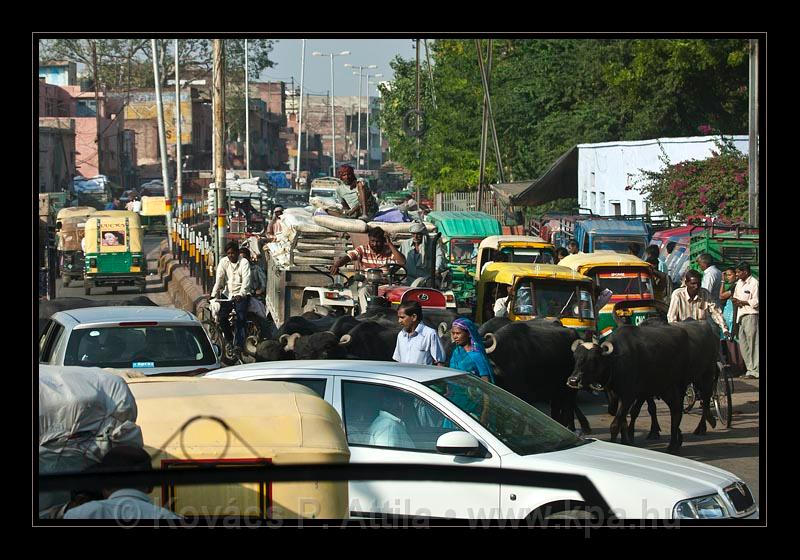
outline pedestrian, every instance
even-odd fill
[[[737,283],[731,301],[736,308],[739,342],[747,371],[745,377],[759,379],[759,281],[752,276],[749,263],[741,262],[736,267]]]
[[[153,491],[153,487],[126,487],[121,484],[110,484],[101,491],[103,499],[90,501],[66,511],[63,519],[113,519],[131,523],[143,520],[166,519],[182,519],[180,516],[169,510],[153,504],[148,494]],[[121,445],[112,448],[103,458],[93,471],[100,473],[104,471],[152,471],[151,458],[145,450],[137,447]]]
[[[735,315],[736,308],[731,300],[737,282],[735,266],[728,266],[723,272],[723,282],[720,288],[720,294],[719,298],[721,303],[723,317],[730,331],[734,333]]]
[[[423,315],[422,308],[418,301],[402,304],[398,309],[398,321],[402,328],[398,335],[393,358],[396,362],[426,365],[439,365],[445,363],[446,357],[442,344],[436,331],[422,323]]]
[[[668,269],[667,273],[675,284],[680,280],[676,278],[677,260],[679,256],[678,254],[673,254],[675,248],[677,244],[675,241],[669,241],[666,245],[666,251],[667,255],[665,261]]]
[[[658,246],[654,244],[652,244],[645,248],[646,253],[647,257],[645,260],[650,264],[659,272],[666,274],[668,273],[668,269],[666,263],[660,259],[660,250]]]
[[[722,284],[722,274],[719,270],[713,263],[713,259],[711,255],[707,253],[702,253],[697,258],[697,262],[699,267],[703,273],[702,280],[702,287],[706,289],[712,297],[712,300],[719,308],[720,304],[719,296]]]
[[[459,317],[452,322],[451,329],[451,337],[455,345],[451,355],[448,367],[473,374],[493,384],[495,383],[494,374],[476,325],[468,318]]]
[[[563,258],[569,256],[569,252],[566,247],[561,246],[556,249],[555,253],[554,264],[558,264]]]
[[[679,322],[687,319],[704,320],[711,318],[721,329],[726,338],[730,337],[730,332],[719,310],[707,290],[701,287],[701,273],[693,269],[688,269],[684,277],[685,285],[673,291],[667,316],[668,323]]]
[[[229,321],[231,305],[236,309],[236,327],[234,339],[234,345],[242,350],[246,334],[246,315],[248,307],[248,290],[250,286],[250,261],[240,258],[240,251],[237,242],[231,241],[225,246],[226,256],[221,259],[217,267],[216,280],[211,292],[211,298],[216,298],[221,291],[229,299],[215,302],[219,305],[218,312],[218,318],[220,326],[225,334],[230,338],[231,327]]]
[[[345,255],[335,260],[329,270],[332,275],[338,274],[339,268],[351,262],[358,262],[362,272],[372,268],[382,268],[388,274],[388,264],[397,264],[404,266],[406,262],[405,256],[394,246],[388,233],[378,226],[370,229],[368,233],[368,245],[361,245],[350,251]]]
[[[419,277],[430,277],[430,263],[426,263],[426,245],[427,229],[423,223],[415,222],[410,226],[409,230],[412,235],[410,239],[405,240],[400,243],[400,251],[405,257],[406,261],[404,265],[407,273],[406,283],[410,285]],[[438,275],[447,269],[447,264],[442,247],[437,244],[436,251],[436,258],[435,271]]]
[[[567,249],[570,255],[571,254],[575,254],[579,253],[578,243],[576,240],[572,239],[567,242]]]

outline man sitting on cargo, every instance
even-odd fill
[[[377,201],[372,195],[369,189],[364,182],[357,181],[354,170],[350,165],[341,165],[338,170],[338,178],[345,184],[337,186],[336,191],[337,196],[344,210],[343,216],[348,217],[362,219],[366,221],[370,220],[377,214],[379,209]],[[336,211],[328,210],[329,215],[337,215]]]
[[[382,268],[388,274],[388,264],[396,264],[404,266],[406,262],[405,256],[394,246],[388,233],[378,226],[370,229],[368,233],[369,241],[368,245],[360,245],[342,257],[335,259],[329,270],[332,275],[338,274],[339,268],[351,262],[359,263],[360,270],[365,271],[372,268]]]

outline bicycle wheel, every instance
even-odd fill
[[[727,428],[731,428],[732,418],[732,402],[731,389],[732,383],[725,369],[722,367],[715,383],[713,399],[714,409],[719,420]]]
[[[687,387],[685,395],[684,394],[683,409],[684,413],[688,413],[693,407],[697,399],[697,395],[694,386],[690,383]]]

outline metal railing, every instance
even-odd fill
[[[210,235],[199,232],[195,228],[203,222],[205,205],[201,202],[182,203],[179,208],[174,207],[173,214],[172,229],[169,233],[172,239],[173,253],[180,264],[187,266],[190,276],[194,278],[197,284],[201,286],[204,293],[208,293],[213,288],[216,259],[214,248],[214,240]]]

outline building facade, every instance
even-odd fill
[[[719,140],[719,136],[704,136],[700,137],[666,138],[628,142],[612,142],[578,145],[578,200],[581,207],[603,216],[648,214],[650,210],[642,194],[633,187],[642,177],[642,170],[658,171],[664,168],[662,149],[672,163],[695,159],[705,159],[712,156],[711,151],[716,149],[715,140]],[[736,148],[744,153],[748,152],[749,141],[746,135],[730,136]]]

